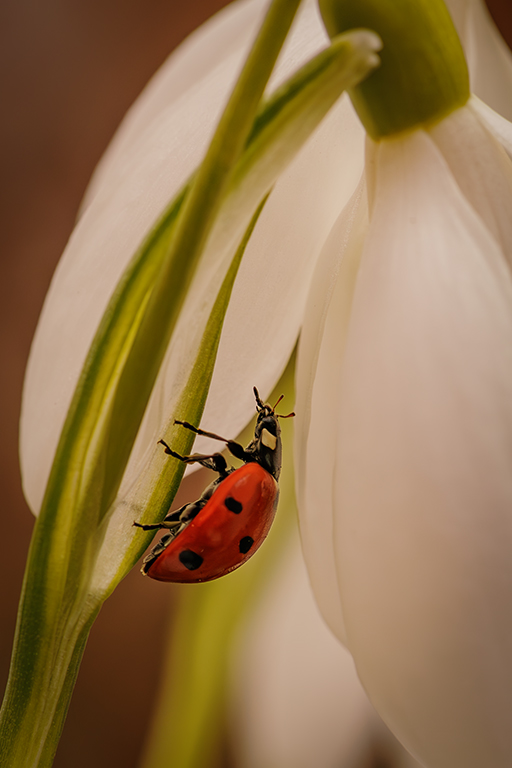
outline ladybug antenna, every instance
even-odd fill
[[[276,409],[278,405],[284,397],[283,393],[279,398],[275,405],[273,409],[276,418],[280,418],[283,419],[292,417],[296,416],[295,415],[294,411],[286,415],[280,415],[275,413],[275,409]]]
[[[283,393],[279,398],[275,405],[274,405],[273,410],[274,412],[278,405],[284,397]]]
[[[259,395],[259,393],[256,387],[253,387],[253,391],[255,396],[256,401],[258,410],[262,410],[264,408],[264,404],[261,399]]]

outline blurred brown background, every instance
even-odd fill
[[[93,169],[127,108],[171,50],[192,30],[228,2],[221,0],[100,0],[3,0],[0,10],[0,99],[2,118],[0,129],[1,258],[0,263],[1,422],[0,461],[1,515],[0,558],[0,691],[6,680],[20,588],[33,521],[21,494],[17,455],[17,428],[24,368],[36,322],[53,271],[72,229],[80,199]],[[127,768],[136,767],[159,676],[159,663],[173,588],[143,578],[134,570],[106,604],[92,632],[55,766]],[[489,0],[490,9],[510,45],[512,38],[512,0]]]

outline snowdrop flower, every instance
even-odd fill
[[[21,455],[25,493],[35,513],[39,510],[60,433],[89,346],[109,299],[134,249],[149,232],[156,218],[199,161],[266,5],[262,0],[248,0],[230,8],[195,35],[157,77],[129,116],[95,175],[78,223],[52,284],[35,339],[27,373],[21,427]],[[256,382],[265,395],[284,368],[297,337],[316,260],[339,214],[356,186],[363,164],[363,134],[347,99],[342,99],[278,182],[257,223],[247,249],[228,312],[205,417],[211,430],[236,434],[253,410],[251,387]],[[198,338],[220,285],[219,261],[201,273],[182,310],[176,343],[171,345],[121,486],[119,511],[107,531],[100,518],[94,519],[96,540],[80,552],[83,561],[74,557],[80,532],[69,539],[75,550],[62,559],[62,578],[52,583],[53,606],[68,605],[66,592],[71,576],[88,616],[68,610],[66,632],[54,633],[40,653],[67,664],[75,675],[86,634],[98,606],[127,564],[112,557],[112,543],[120,554],[132,535],[131,495],[168,414],[176,404],[179,387],[188,374],[189,348],[198,348]],[[329,43],[312,2],[306,2],[277,68],[271,87],[279,84],[296,68]],[[361,54],[354,82],[379,63],[375,54],[380,44],[375,35],[365,33],[353,42]],[[49,518],[37,530],[37,543],[53,536],[46,550],[59,559],[60,535],[67,537],[66,520],[56,533]],[[101,494],[88,494],[89,466],[68,491],[93,504]],[[47,599],[26,589],[30,603],[21,616],[41,613],[44,626]],[[213,246],[225,246],[243,235],[220,228]],[[378,211],[380,161],[376,150],[374,220]],[[29,578],[43,590],[47,573],[33,568]],[[333,590],[332,568],[317,595],[327,615],[322,589]],[[46,678],[40,656],[36,659],[38,676],[30,684],[44,686]],[[52,676],[55,685],[46,700],[56,702],[64,677]],[[351,205],[346,214],[358,222],[364,220],[363,206]],[[53,740],[64,716],[56,718],[47,705],[46,722],[55,724]],[[75,648],[77,656],[69,657],[61,652],[61,636]],[[99,420],[97,433],[91,430],[86,438],[92,446],[107,422]],[[100,503],[107,508],[116,490],[114,482]],[[508,130],[494,117],[493,131],[502,137]],[[105,463],[118,461],[105,441]],[[33,712],[24,725],[27,733],[40,712]],[[18,740],[18,759],[24,759],[24,739]],[[365,685],[363,663],[351,647]],[[123,412],[114,412],[117,427],[123,427]],[[86,584],[85,574],[95,570],[96,581]],[[248,189],[246,206],[256,205]],[[19,685],[20,675],[13,674],[13,685]],[[98,546],[102,547],[99,560],[94,562]],[[262,285],[261,275],[273,277]],[[335,610],[329,621],[336,625]],[[308,545],[314,549],[315,534]],[[27,653],[33,648],[24,640]],[[41,638],[35,630],[30,638]]]
[[[511,764],[512,666],[512,516],[512,164],[497,135],[510,150],[512,126],[469,97],[462,57],[441,4],[420,2],[401,16],[408,3],[381,3],[382,17],[371,2],[350,3],[323,3],[324,16],[331,31],[369,23],[383,38],[382,68],[354,90],[353,100],[369,134],[365,178],[338,220],[326,242],[314,276],[300,346],[298,377],[298,491],[304,552],[316,598],[327,622],[352,653],[360,679],[379,713],[410,752],[427,768],[504,768]],[[413,62],[406,58],[408,46],[415,52]]]
[[[164,206],[198,163],[239,68],[264,13],[269,0],[241,0],[224,9],[193,34],[164,64],[129,112],[95,172],[85,196],[81,218],[56,271],[35,336],[26,376],[21,421],[21,458],[24,492],[32,509],[37,515],[64,419],[88,349],[109,297],[129,258]],[[252,385],[257,381],[264,396],[270,392],[285,367],[301,326],[311,273],[322,246],[338,214],[354,190],[363,168],[364,132],[346,96],[341,99],[276,186],[249,243],[230,304],[204,418],[214,432],[237,434],[253,414]],[[505,48],[480,0],[449,0],[450,9],[459,23],[462,39],[470,49],[469,62],[475,93],[505,115],[511,89],[506,78],[512,65],[505,52],[488,66],[486,52]],[[328,40],[314,0],[308,0],[303,6],[269,85],[274,89],[297,68],[326,45]],[[141,470],[156,431],[173,399],[173,360],[168,356],[125,475],[124,494]],[[263,291],[253,289],[267,269],[274,276]],[[501,83],[506,83],[493,101],[487,95]],[[212,446],[198,439],[197,450],[208,450]],[[239,323],[250,296],[251,312]]]

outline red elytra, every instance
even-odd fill
[[[278,482],[281,466],[281,439],[278,418],[287,418],[294,415],[278,416],[270,405],[263,403],[254,387],[258,414],[254,437],[245,450],[240,444],[197,428],[187,422],[175,422],[199,434],[224,441],[232,454],[245,462],[239,469],[228,469],[223,454],[182,456],[171,450],[163,440],[166,453],[187,463],[195,462],[219,472],[219,477],[205,489],[200,499],[168,514],[162,523],[149,525],[133,524],[146,530],[162,528],[170,530],[153,548],[143,561],[142,572],[154,579],[171,582],[195,583],[213,580],[231,572],[248,560],[262,544],[270,529],[275,515],[279,494]]]
[[[195,582],[215,579],[236,569],[250,558],[266,538],[274,518],[278,499],[278,485],[272,476],[257,463],[246,464],[233,472],[218,486],[210,500],[180,534],[174,538],[161,554],[149,566],[146,572],[148,576],[161,581],[182,582]],[[240,511],[235,512],[225,504],[231,498],[241,505]]]

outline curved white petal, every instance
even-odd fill
[[[133,136],[111,167],[106,169],[92,201],[79,222],[59,263],[46,299],[33,342],[25,380],[21,421],[21,461],[25,495],[34,512],[39,508],[57,442],[74,388],[89,346],[111,294],[135,249],[153,224],[156,217],[178,190],[200,160],[243,56],[247,42],[243,40],[227,59],[223,57],[224,36],[219,42],[221,62],[218,67],[209,69],[190,91],[183,93],[179,99],[160,103],[157,120],[145,122],[139,118],[142,134],[135,140]],[[213,44],[218,39],[215,26]],[[157,95],[162,99],[165,95],[160,90]],[[168,68],[173,69],[173,57]],[[150,103],[152,113],[156,104]]]
[[[470,100],[469,105],[473,111],[477,114],[485,126],[500,143],[507,153],[510,158],[512,158],[512,123],[493,110],[481,100],[474,96]]]
[[[340,377],[353,290],[368,221],[365,185],[362,181],[352,199],[343,211],[331,231],[318,262],[312,283],[301,334],[297,367],[297,386],[295,440],[297,498],[304,554],[317,604],[325,619],[335,634],[345,642],[345,629],[337,582],[333,536],[334,481],[336,468],[335,433],[332,426],[338,407]]]
[[[340,391],[334,529],[339,582],[348,641],[361,680],[378,711],[405,746],[428,768],[505,768],[512,763],[512,567],[512,279],[501,250],[454,183],[446,163],[427,134],[418,131],[401,140],[382,142],[377,148],[375,205],[355,290]]]
[[[129,116],[126,129],[96,178],[90,201],[75,230],[54,277],[35,336],[26,376],[21,423],[21,459],[25,494],[33,510],[38,510],[60,432],[80,370],[94,333],[114,287],[133,252],[158,215],[200,159],[247,48],[248,35],[239,35],[229,12],[222,13],[176,63],[177,72],[210,42],[208,68],[199,67],[188,90],[178,95],[171,87],[171,103],[166,102],[165,72]],[[294,346],[302,318],[308,280],[319,250],[339,211],[352,192],[362,167],[362,132],[346,98],[341,100],[277,185],[254,232],[234,289],[204,422],[211,429],[230,436],[238,434],[253,412],[252,385],[258,385],[264,397],[277,381]],[[142,426],[121,493],[131,484],[171,407],[183,369],[170,354]],[[301,12],[275,78],[281,78],[324,46],[326,37],[314,5],[309,2]],[[207,312],[203,297],[208,275],[201,277],[203,288],[187,307],[186,318],[194,317],[194,299]],[[187,328],[186,338],[175,353],[182,357],[194,328]],[[226,56],[226,25],[235,41]],[[165,66],[174,72],[174,57]],[[252,24],[256,24],[259,12],[254,12]],[[215,50],[220,62],[214,68]]]
[[[461,39],[465,52],[470,74],[471,91],[506,118],[512,121],[512,54],[497,29],[483,0],[446,0]]]
[[[288,547],[278,572],[272,577],[262,601],[239,637],[232,670],[232,715],[237,763],[246,768],[340,768],[358,768],[367,764],[372,738],[377,732],[379,721],[357,677],[352,659],[347,651],[342,648],[323,623],[316,607],[295,536],[292,546]]]
[[[252,388],[256,384],[265,398],[276,384],[294,348],[302,321],[312,272],[319,254],[335,220],[354,190],[363,167],[364,135],[348,99],[344,96],[324,121],[289,169],[279,180],[254,232],[243,259],[227,313],[213,379],[203,418],[204,424],[213,425],[214,431],[229,431],[228,435],[237,435],[254,411]],[[206,443],[196,442],[198,449],[206,448]]]
[[[442,154],[463,194],[486,225],[512,263],[512,164],[504,149],[489,132],[470,101],[469,105],[455,111],[428,131]],[[512,133],[512,124],[508,124]]]
[[[152,124],[159,121],[162,113],[185,98],[211,76],[220,69],[228,68],[234,79],[268,5],[268,0],[239,0],[222,9],[187,37],[153,76],[127,113],[95,170],[81,205],[83,211],[95,195],[106,186],[114,189],[124,173],[124,168],[132,146],[137,146],[141,138]]]

